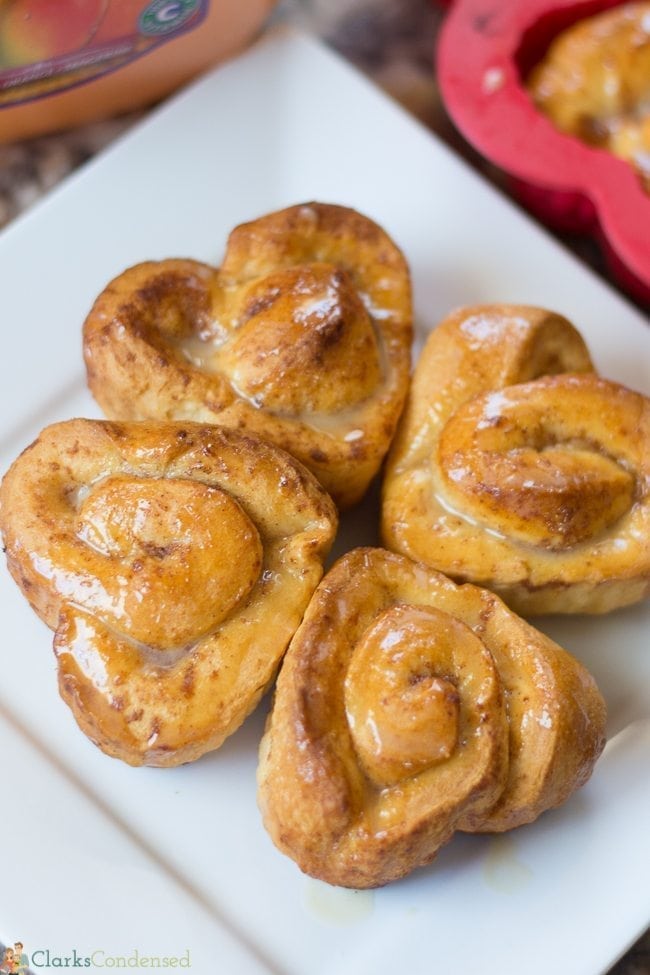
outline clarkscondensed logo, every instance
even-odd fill
[[[145,953],[135,948],[127,954],[118,954],[99,948],[88,952],[72,948],[63,952],[49,948],[36,948],[31,953],[31,957],[27,955],[21,942],[16,942],[13,947],[6,947],[0,966],[0,973],[29,975],[28,969],[32,971],[57,969],[83,969],[88,972],[100,969],[188,969],[192,968],[189,948],[179,954],[158,955]]]

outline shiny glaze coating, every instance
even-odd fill
[[[259,800],[265,825],[275,844],[309,874],[334,884],[359,888],[383,885],[432,860],[454,831],[502,831],[532,821],[545,810],[559,804],[587,780],[604,745],[605,705],[592,678],[574,658],[509,610],[496,595],[471,585],[459,586],[438,572],[382,549],[357,549],[341,558],[320,583],[286,655],[277,684],[275,702],[260,749]]]
[[[535,103],[561,130],[607,150],[633,164],[640,174],[645,188],[650,192],[650,1],[622,5],[579,21],[558,36],[543,59],[528,78],[528,88]]]
[[[570,323],[552,312],[523,306],[489,305],[461,309],[449,316],[430,336],[414,373],[407,405],[386,466],[381,527],[387,547],[430,565],[462,581],[472,581],[496,591],[519,613],[604,612],[642,599],[650,589],[650,402],[646,397],[595,375],[585,344]]]
[[[322,572],[322,562],[334,537],[337,520],[334,505],[309,472],[278,448],[221,428],[188,423],[122,423],[76,419],[49,427],[23,452],[3,479],[0,495],[0,525],[10,572],[34,609],[54,632],[60,691],[83,731],[104,751],[134,765],[168,766],[190,761],[219,746],[255,706],[271,679]]]
[[[342,508],[359,501],[388,449],[406,394],[410,362],[411,304],[409,273],[401,252],[377,224],[348,208],[312,203],[286,209],[240,226],[231,232],[224,261],[219,270],[189,259],[138,264],[111,282],[98,298],[84,325],[84,351],[90,389],[109,418],[198,420],[250,431],[281,446],[302,461],[318,478]]]

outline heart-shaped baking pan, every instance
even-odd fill
[[[650,302],[650,199],[632,166],[605,150],[590,146],[573,136],[562,134],[535,106],[524,85],[529,71],[539,62],[554,37],[575,22],[620,4],[612,0],[487,0],[455,0],[441,31],[437,55],[438,76],[444,102],[454,122],[472,145],[511,176],[518,196],[538,217],[560,229],[594,234],[602,243],[610,268],[622,286],[642,302]]]

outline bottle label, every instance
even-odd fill
[[[196,28],[204,20],[210,0],[104,0],[58,0],[54,3],[43,0],[4,0],[0,5],[0,109],[58,93],[119,69],[168,41]]]

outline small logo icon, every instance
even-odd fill
[[[27,955],[24,951],[23,943],[18,941],[11,947],[5,948],[0,966],[0,972],[5,973],[11,973],[11,975],[25,975],[29,965],[29,960]]]
[[[153,0],[145,9],[139,17],[139,28],[141,33],[147,35],[163,35],[175,31],[195,14],[199,5],[199,0]]]

